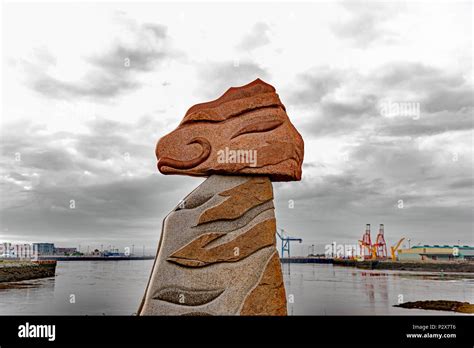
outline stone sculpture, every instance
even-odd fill
[[[178,174],[209,177],[180,203],[163,221],[162,232],[157,254],[145,294],[139,310],[139,315],[287,315],[286,298],[275,236],[276,222],[274,213],[272,181],[300,180],[304,149],[303,140],[288,118],[284,107],[272,86],[258,79],[249,84],[238,88],[231,88],[223,95],[214,101],[196,105],[190,108],[178,128],[159,140],[156,150],[159,171],[164,174]]]
[[[292,181],[301,179],[301,166],[303,159],[303,140],[290,121],[274,87],[258,79],[248,85],[237,88],[231,88],[223,95],[215,101],[195,105],[189,109],[179,127],[158,141],[156,153],[159,160],[158,168],[162,174],[182,174],[196,176],[208,176],[213,174],[238,175],[266,175],[273,181]],[[220,160],[221,154],[239,150],[241,155],[257,153],[257,162],[245,161]]]

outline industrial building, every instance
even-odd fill
[[[453,246],[445,245],[423,245],[419,246],[414,246],[408,249],[398,249],[398,260],[403,261],[424,261],[428,260],[439,261],[453,261],[457,260],[462,261],[474,261],[474,247],[470,246],[452,245]]]
[[[55,247],[54,250],[54,255],[64,255],[62,256],[72,255],[78,252],[76,248],[66,247]]]
[[[55,249],[55,245],[52,243],[33,243],[33,247],[35,251],[36,250],[39,255],[54,255]]]

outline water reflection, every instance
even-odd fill
[[[324,264],[283,264],[282,268],[288,301],[288,314],[293,315],[336,315],[393,314],[397,315],[430,314],[439,314],[448,315],[453,313],[396,308],[392,306],[398,303],[399,295],[403,295],[403,302],[426,300],[450,300],[474,303],[474,274],[422,273],[394,271],[361,270]],[[132,315],[137,309],[142,297],[153,261],[122,261],[58,262],[57,277],[13,283],[7,286],[0,284],[0,314],[22,314],[119,315]]]
[[[421,314],[440,314],[439,312],[418,310],[409,310],[392,307],[397,304],[401,294],[404,302],[410,301],[434,299],[444,299],[474,302],[474,286],[472,274],[431,274],[395,271],[361,270],[352,268],[315,264],[293,264],[291,275],[285,278],[285,282],[287,293],[295,293],[295,303],[289,304],[289,309],[297,314],[314,314],[321,315],[330,314],[353,315],[376,314],[402,314],[406,315]],[[304,282],[295,283],[294,279],[299,279],[298,275],[303,275]],[[453,314],[444,312],[442,314]]]

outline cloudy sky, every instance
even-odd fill
[[[473,146],[472,4],[468,2],[349,2],[233,4],[201,3],[54,3],[4,3],[2,21],[2,107],[0,157],[1,212],[0,241],[50,241],[62,246],[132,246],[153,253],[159,238],[162,219],[183,197],[204,180],[198,178],[160,175],[153,150],[158,139],[176,127],[191,105],[216,98],[230,87],[245,84],[258,77],[275,86],[290,118],[305,140],[305,156],[302,182],[274,183],[278,225],[305,241],[293,250],[298,254],[305,254],[312,243],[319,248],[331,242],[356,244],[367,222],[376,230],[379,223],[385,223],[386,239],[391,246],[401,237],[411,238],[411,244],[473,244]]]

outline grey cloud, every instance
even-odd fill
[[[451,236],[445,234],[446,229],[456,228],[460,240],[473,241],[470,232],[472,225],[472,160],[464,157],[457,162],[453,162],[451,153],[442,144],[452,144],[455,138],[458,147],[464,150],[471,147],[470,137],[466,131],[473,129],[471,88],[462,75],[415,63],[395,62],[367,75],[361,75],[356,71],[327,73],[321,68],[312,69],[296,78],[295,84],[302,89],[295,88],[289,99],[292,107],[305,111],[310,116],[300,129],[306,141],[316,137],[325,137],[347,142],[343,148],[349,160],[336,170],[338,174],[327,174],[335,169],[326,163],[310,163],[304,166],[302,183],[275,183],[276,205],[282,227],[289,226],[308,243],[314,242],[327,243],[341,239],[357,241],[365,223],[385,223],[389,232],[387,239],[395,241],[404,236],[418,242],[452,244]],[[379,103],[387,99],[396,102],[414,101],[420,103],[421,113],[418,118],[404,116],[386,117],[381,112]],[[422,148],[415,138],[420,136],[429,138],[431,146]],[[443,133],[439,143],[429,137]],[[405,209],[399,209],[397,205],[400,198],[404,201]],[[288,200],[294,200],[294,209],[288,209]],[[325,151],[313,147],[311,151]]]
[[[38,62],[46,66],[52,65],[56,65],[57,61],[56,59],[49,51],[46,47],[37,47],[33,49],[33,50]]]
[[[322,103],[322,112],[329,115],[332,118],[336,118],[337,121],[342,118],[349,117],[357,119],[372,112],[372,115],[376,110],[378,100],[375,95],[367,94],[355,99],[355,100],[349,102],[345,102],[334,100],[327,100]]]
[[[39,93],[48,97],[58,99],[80,97],[107,98],[115,96],[124,92],[138,88],[139,83],[129,80],[123,76],[114,75],[104,72],[96,71],[88,74],[84,78],[80,83],[69,83],[64,82],[45,74],[41,74],[32,81],[31,87]]]
[[[236,66],[235,67],[234,62],[208,62],[200,66],[198,72],[198,76],[201,82],[199,90],[199,93],[205,97],[210,98],[217,98],[222,94],[230,87],[243,85],[249,83],[258,78],[266,80],[269,76],[268,72],[266,71],[256,63],[243,61]]]
[[[90,132],[83,134],[56,133],[49,136],[39,135],[38,128],[25,127],[26,135],[15,129],[19,145],[15,145],[15,137],[6,138],[10,143],[10,149],[25,147],[27,156],[38,148],[56,150],[53,154],[61,161],[61,139],[74,139],[69,143],[75,150],[72,160],[75,164],[57,171],[55,165],[49,168],[45,159],[45,169],[32,168],[27,161],[16,167],[2,157],[2,165],[8,173],[18,173],[20,177],[31,178],[27,175],[37,171],[39,177],[36,182],[21,181],[22,184],[2,181],[2,194],[11,197],[8,201],[3,201],[0,216],[3,228],[8,228],[10,233],[35,241],[51,240],[66,245],[73,245],[89,243],[124,245],[143,243],[156,246],[162,220],[174,205],[203,180],[176,176],[163,177],[156,172],[153,149],[146,145],[152,143],[152,134],[160,125],[148,118],[142,118],[135,124],[129,125],[111,120],[98,119],[88,124]],[[442,236],[448,222],[465,232],[472,198],[467,190],[469,183],[465,168],[445,168],[432,162],[433,152],[419,151],[414,143],[379,140],[361,135],[358,144],[348,147],[349,161],[346,170],[340,174],[320,175],[319,170],[331,169],[326,163],[308,162],[304,165],[303,182],[274,183],[279,227],[288,228],[290,233],[303,237],[305,242],[329,243],[335,240],[356,241],[365,223],[386,223],[389,241],[408,235],[413,239],[444,243]],[[128,167],[121,167],[123,147],[135,147],[129,168],[146,166],[150,170],[140,175],[124,176]],[[96,175],[90,182],[82,173],[86,167]],[[404,199],[407,209],[401,212],[396,206],[398,199]],[[108,158],[119,168],[98,166]],[[70,199],[75,199],[76,209],[69,209]],[[287,202],[294,199],[295,207],[290,210]],[[470,237],[467,232],[458,234],[460,239]],[[31,190],[23,189],[26,185],[32,186]],[[443,207],[439,202],[448,201]],[[108,155],[102,158],[100,151]],[[101,149],[94,153],[93,148]],[[430,233],[425,232],[428,225]]]
[[[377,107],[378,99],[373,94],[363,95],[350,101],[346,100],[339,100],[332,98],[327,98],[314,107],[318,116],[305,122],[303,126],[308,135],[315,136],[325,136],[330,135],[335,136],[345,134],[352,134],[365,125],[370,122],[376,122],[380,117]]]
[[[474,190],[474,178],[467,178],[463,179],[457,180],[449,184],[449,187],[455,189],[470,189],[471,191]]]
[[[453,238],[472,242],[472,160],[468,154],[472,144],[468,130],[472,129],[472,88],[461,74],[444,71],[421,63],[393,62],[365,76],[356,71],[345,71],[324,67],[312,69],[296,78],[289,94],[281,93],[287,107],[306,112],[309,118],[297,120],[303,125],[297,129],[304,134],[307,155],[301,182],[275,183],[275,202],[278,225],[288,229],[289,233],[303,238],[305,243],[329,243],[334,240],[357,243],[365,223],[385,223],[389,245],[403,237],[410,237],[414,243],[452,244]],[[157,173],[154,153],[157,131],[169,126],[144,117],[132,125],[101,118],[87,124],[88,131],[83,133],[49,133],[31,124],[21,124],[14,128],[7,126],[1,137],[0,214],[3,235],[8,228],[8,236],[36,241],[52,241],[74,246],[80,243],[129,244],[138,241],[156,246],[162,220],[178,201],[200,183],[202,179],[173,176],[165,177]],[[28,65],[31,86],[48,98],[92,98],[104,100],[141,87],[137,77],[156,68],[179,53],[171,47],[165,27],[158,25],[136,25],[131,23],[128,28],[137,38],[136,44],[129,45],[116,40],[108,50],[86,58],[91,70],[80,80],[70,84],[48,75],[48,67],[54,67],[55,58],[41,48],[37,53],[38,61]],[[242,61],[237,67],[230,61],[193,65],[201,82],[196,92],[203,101],[218,97],[229,87],[245,84],[259,77],[267,80],[273,76],[254,62]],[[383,22],[391,8],[385,3],[380,6],[372,4],[369,10],[359,4],[345,7],[353,17],[333,28],[335,34],[363,48],[397,39],[396,34],[386,30]],[[413,101],[421,103],[421,116],[417,121],[408,117],[383,118],[376,102],[387,98],[395,101]],[[331,149],[319,148],[311,140],[325,137],[342,145],[348,156],[347,164],[332,167],[331,161],[314,160],[314,155]],[[263,25],[253,28],[240,44],[240,49],[251,50],[266,44],[269,38],[267,28]],[[453,162],[449,150],[461,149],[459,161]],[[125,58],[129,58],[131,64],[127,71],[121,68]],[[22,162],[14,162],[15,151],[22,154]],[[398,199],[404,199],[405,209],[397,209]],[[69,209],[70,199],[76,200],[76,210]],[[130,160],[124,160],[124,152],[130,153]],[[289,207],[288,200],[294,200],[294,208]]]
[[[143,28],[152,32],[158,38],[166,38],[167,34],[167,27],[163,25],[157,24],[148,23],[143,25]]]
[[[422,63],[410,62],[392,62],[381,67],[376,70],[373,77],[380,84],[389,88],[398,88],[417,89],[429,87],[439,88],[448,86],[451,87],[457,87],[462,85],[466,82],[462,75],[443,71],[434,67],[428,66]]]
[[[165,178],[157,172],[154,152],[155,130],[160,128],[159,122],[144,116],[134,124],[124,124],[116,121],[100,119],[88,123],[89,131],[82,133],[59,132],[50,134],[39,133],[37,128],[26,123],[23,128],[12,126],[13,132],[2,135],[0,187],[3,197],[9,197],[2,201],[0,215],[3,230],[34,241],[49,240],[76,245],[82,241],[131,244],[135,241],[144,240],[151,246],[158,241],[162,218],[201,180],[174,176]],[[15,162],[12,150],[21,153],[21,161]],[[130,158],[126,161],[123,156],[124,151],[130,152]],[[75,202],[75,210],[68,207],[72,198]]]
[[[156,141],[156,130],[162,127],[161,122],[146,117],[140,119],[134,124],[126,124],[111,120],[97,119],[86,124],[89,128],[88,132],[79,133],[59,132],[50,134],[39,132],[37,128],[31,127],[26,123],[23,128],[12,126],[12,132],[6,132],[2,135],[0,152],[3,164],[19,169],[21,173],[29,170],[50,173],[59,181],[66,171],[69,176],[81,177],[85,170],[106,180],[117,175],[120,171],[133,170],[134,165],[140,169],[146,168],[150,171],[155,171],[154,145]],[[18,153],[21,157],[21,161],[16,161],[14,156]]]
[[[275,183],[276,208],[279,215],[279,223],[282,227],[291,226],[292,233],[304,238],[305,243],[330,243],[334,240],[357,241],[361,234],[365,223],[385,223],[388,231],[387,238],[394,243],[401,237],[410,237],[414,241],[426,243],[453,243],[450,236],[445,234],[446,228],[452,227],[458,229],[457,238],[468,241],[473,239],[470,233],[472,197],[472,180],[468,162],[460,166],[433,162],[436,149],[420,151],[415,143],[408,141],[398,143],[391,141],[373,141],[365,139],[349,150],[349,160],[344,171],[338,174],[318,174],[317,168],[305,168],[302,181],[298,183]],[[398,209],[398,203],[400,199],[404,201],[404,209]],[[288,200],[294,201],[294,207],[289,209]]]
[[[71,82],[61,80],[48,74],[48,65],[55,65],[54,57],[50,58],[46,64],[44,51],[40,51],[37,62],[22,61],[29,75],[29,84],[32,89],[44,96],[57,99],[78,98],[82,97],[102,100],[106,100],[141,87],[137,74],[152,71],[165,61],[174,58],[179,57],[183,54],[171,47],[169,38],[166,33],[166,27],[158,24],[144,24],[140,25],[133,22],[122,23],[135,40],[133,44],[125,44],[118,38],[108,50],[84,59],[91,67],[80,80]]]
[[[303,169],[323,168],[326,166],[320,163],[312,162],[304,162],[303,165]]]
[[[424,110],[431,113],[442,111],[457,111],[474,106],[474,88],[461,73],[457,73],[447,72],[434,67],[430,67],[420,63],[400,62],[395,62],[379,69],[375,73],[374,79],[381,89],[388,91],[389,95],[391,90],[395,91],[410,92],[413,94],[413,101],[419,102]]]
[[[52,138],[42,135],[38,135],[33,138],[28,127],[24,133],[17,133],[3,134],[0,144],[0,153],[3,158],[3,162],[11,163],[21,168],[23,165],[33,169],[43,169],[55,171],[69,170],[75,167],[76,163],[72,160],[69,154],[61,147],[54,147],[50,145]],[[20,157],[18,163],[15,158],[16,154]]]
[[[270,28],[267,23],[261,22],[257,22],[252,28],[250,33],[246,34],[242,40],[237,46],[237,48],[245,50],[252,50],[262,46],[267,45],[270,41],[268,34]]]
[[[7,175],[10,177],[16,180],[17,181],[24,181],[28,180],[28,178],[21,174],[16,172],[11,172]]]
[[[314,68],[304,73],[297,76],[297,85],[289,98],[290,102],[296,105],[313,106],[319,102],[328,94],[332,92],[340,86],[343,80],[342,72],[337,70],[326,67],[317,67],[319,68]]]
[[[432,114],[421,111],[421,114],[419,118],[415,119],[411,117],[396,117],[392,119],[385,119],[378,129],[380,134],[385,134],[391,136],[409,136],[413,137],[434,135],[443,133],[470,130],[474,128],[474,125],[472,119],[472,113],[467,110],[460,112],[439,112]]]
[[[401,11],[403,7],[388,3],[375,4],[371,3],[371,6],[364,6],[359,3],[345,2],[343,7],[349,15],[349,19],[344,22],[339,21],[330,26],[333,32],[337,37],[351,40],[357,47],[366,48],[372,44],[381,42],[386,43],[394,42],[399,39],[397,33],[385,28],[384,25],[388,18],[394,18]]]
[[[472,129],[473,125],[470,120],[474,103],[474,91],[473,87],[462,74],[443,71],[436,68],[417,63],[407,63],[397,62],[384,67],[375,72],[374,80],[378,90],[385,91],[384,98],[392,99],[393,102],[415,102],[420,104],[420,115],[419,120],[412,120],[408,117],[400,117],[392,121],[388,121],[390,127],[386,128],[390,134],[411,135],[435,134],[447,131]],[[390,95],[400,93],[405,94],[409,93],[413,96],[408,100],[399,100]]]
[[[356,17],[343,24],[333,25],[333,32],[338,36],[342,38],[350,38],[354,40],[356,44],[361,46],[365,46],[371,43],[380,37],[380,33],[377,29],[378,21],[373,17],[369,14],[364,14],[364,15]]]
[[[437,195],[444,196],[450,200],[449,205],[461,206],[457,200],[461,196],[470,197],[469,192],[459,192],[455,193],[448,187],[452,183],[469,178],[471,174],[468,169],[470,165],[469,160],[465,160],[457,165],[453,165],[452,154],[444,153],[444,162],[439,158],[435,159],[440,148],[419,149],[418,144],[408,139],[400,138],[396,140],[372,137],[353,147],[349,154],[349,160],[354,163],[356,170],[361,170],[366,180],[373,178],[382,178],[386,184],[383,190],[392,192],[397,195],[409,195],[422,198],[423,202],[416,202],[428,207],[433,201],[429,198]],[[363,165],[368,169],[376,167],[376,171],[370,170],[362,171]]]
[[[445,88],[441,88],[432,92],[423,102],[428,112],[449,111],[457,111],[461,110],[465,108],[470,108],[474,107],[474,89],[470,86],[461,86],[463,87],[453,89]]]
[[[378,112],[377,106],[379,99],[375,93],[367,92],[360,92],[358,88],[356,93],[351,93],[350,98],[341,98],[336,92],[353,87],[355,81],[363,84],[363,78],[353,71],[346,71],[323,66],[311,68],[307,72],[297,75],[294,85],[288,97],[289,106],[301,110],[311,111],[311,116],[302,123],[302,134],[310,136],[333,135],[342,134],[356,130],[369,120],[377,116]]]
[[[137,148],[141,150],[140,146],[136,144],[131,144],[126,138],[111,134],[104,133],[80,134],[66,133],[62,132],[49,135],[36,135],[33,133],[27,133],[27,141],[19,139],[19,134],[5,134],[2,140],[1,152],[4,158],[8,158],[10,162],[22,168],[34,170],[43,170],[47,172],[51,171],[56,173],[63,172],[71,172],[75,173],[84,171],[95,172],[99,174],[104,174],[101,162],[110,158],[123,158],[123,152],[129,152],[134,153]],[[68,143],[67,147],[75,152],[68,152],[65,146],[58,145],[58,140],[67,139]],[[16,152],[21,156],[21,160],[17,163],[14,159]]]
[[[178,202],[177,197],[186,194],[181,191],[192,190],[189,179],[177,177],[164,178],[157,173],[145,177],[130,179],[116,179],[108,183],[85,185],[78,182],[72,182],[68,185],[56,185],[44,182],[27,192],[22,201],[21,209],[3,208],[0,214],[2,225],[24,237],[28,236],[32,240],[44,240],[46,235],[52,241],[66,241],[70,242],[85,240],[92,242],[102,240],[112,241],[125,240],[130,244],[138,240],[145,240],[156,243],[159,238],[161,222],[164,217]],[[70,199],[75,201],[75,209],[70,209]]]
[[[136,34],[138,42],[131,46],[127,46],[119,42],[116,43],[108,53],[97,56],[91,57],[87,60],[94,65],[106,71],[113,71],[120,74],[124,71],[134,71],[145,72],[153,70],[159,62],[177,55],[177,53],[171,50],[166,47],[167,34],[167,30],[166,26],[155,24],[145,24],[141,26],[135,25],[131,27]]]
[[[351,134],[370,123],[377,133],[393,136],[417,136],[437,134],[452,131],[472,129],[472,109],[474,105],[473,88],[460,73],[452,73],[418,63],[404,62],[395,62],[386,65],[367,75],[361,75],[354,71],[343,72],[322,67],[310,69],[307,73],[298,75],[296,81],[297,88],[294,88],[289,98],[291,106],[305,110],[312,110],[312,118],[307,120],[304,125],[305,131],[310,135]],[[387,118],[382,111],[382,104],[389,102],[394,103],[417,103],[420,108],[420,115],[403,115]],[[346,93],[349,97],[341,97],[339,91]]]
[[[78,134],[74,136],[74,148],[85,157],[89,159],[96,159],[102,161],[110,159],[118,159],[123,160],[125,155],[133,157],[143,157],[148,156],[152,159],[154,148],[152,144],[157,140],[151,138],[148,145],[130,138],[127,134],[135,132],[138,129],[145,129],[150,131],[153,126],[158,127],[156,122],[143,123],[143,119],[139,120],[136,124],[126,124],[111,120],[98,118],[93,121],[86,123],[91,132],[84,134]]]
[[[77,166],[77,162],[73,161],[70,156],[62,149],[51,148],[49,149],[36,149],[30,152],[23,154],[22,159],[24,165],[32,168],[33,169],[42,169],[50,171],[55,171],[57,172],[65,170],[69,170],[73,169]]]

